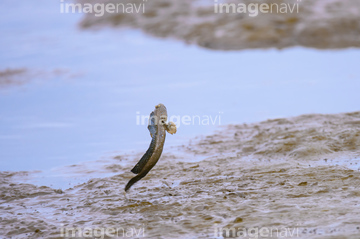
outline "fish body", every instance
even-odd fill
[[[155,105],[155,109],[150,115],[148,129],[152,138],[149,148],[139,161],[134,167],[131,171],[132,172],[137,175],[130,180],[125,187],[125,191],[128,191],[132,185],[147,175],[150,170],[155,166],[159,159],[162,153],[165,141],[166,135],[166,131],[172,134],[176,132],[176,125],[172,122],[167,123],[167,111],[166,107],[162,104]]]

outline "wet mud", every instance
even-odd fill
[[[28,82],[28,70],[25,68],[15,68],[17,69],[6,68],[8,69],[0,70],[0,88],[8,87],[9,86],[20,85],[24,84]]]
[[[221,228],[233,228],[236,233],[244,229],[264,228],[282,230],[289,229],[289,234],[273,234],[272,238],[358,238],[360,231],[360,112],[332,115],[303,115],[298,117],[282,119],[275,119],[253,124],[229,125],[223,127],[213,135],[197,137],[187,144],[174,147],[166,147],[160,161],[147,176],[132,187],[126,195],[123,187],[133,175],[130,170],[143,152],[120,155],[97,166],[98,171],[116,173],[112,176],[91,179],[86,182],[65,190],[19,182],[19,178],[28,176],[29,172],[0,172],[0,210],[1,238],[72,238],[70,228],[79,228],[76,235],[80,238],[104,238],[131,237],[162,238],[220,238],[228,236]],[[73,166],[79,173],[89,176],[96,173],[96,169],[81,171],[81,167]],[[104,230],[122,228],[117,234],[106,234]]]
[[[29,84],[30,83],[39,83],[43,82],[47,80],[62,79],[70,79],[79,77],[82,74],[69,71],[71,70],[58,68],[51,70],[40,70],[24,68],[6,68],[4,69],[0,69],[0,90],[9,88],[13,87],[17,87]]]
[[[79,0],[77,2],[94,4],[110,2],[116,4],[121,3],[131,8],[127,10],[122,8],[116,13],[105,13],[100,17],[94,15],[102,13],[93,12],[86,14],[80,24],[83,29],[93,28],[97,29],[110,26],[116,28],[136,28],[156,37],[177,39],[190,44],[194,44],[205,48],[217,50],[238,50],[256,48],[275,48],[279,49],[296,46],[300,46],[321,49],[336,49],[360,46],[360,2],[351,0],[322,0],[304,1],[282,0],[263,0],[259,1],[249,0],[234,1],[230,0],[221,1],[201,0],[170,1],[166,0],[143,1],[139,0],[112,1],[102,0]],[[218,13],[215,13],[216,4],[225,4],[223,3],[239,4],[243,3],[246,7],[245,12],[234,11],[231,7],[227,14],[225,7],[222,14],[218,5]],[[258,6],[257,15],[254,6],[249,10],[248,5],[267,3],[270,9],[268,13],[261,13]],[[139,12],[134,12],[136,7]]]

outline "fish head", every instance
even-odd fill
[[[162,125],[166,124],[167,120],[167,111],[166,107],[162,104],[161,103],[157,105],[156,104],[154,114],[159,121],[158,123]]]

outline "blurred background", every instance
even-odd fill
[[[221,129],[220,125],[249,123],[273,118],[297,116],[301,114],[350,112],[359,110],[360,94],[359,46],[360,42],[360,6],[356,1],[270,1],[280,3],[299,4],[299,12],[284,14],[260,14],[253,18],[246,14],[214,14],[214,1],[131,1],[144,4],[145,13],[123,14],[105,14],[100,17],[82,13],[60,13],[61,0],[1,0],[0,5],[0,170],[47,170],[56,167],[99,159],[133,151],[144,152],[151,141],[146,125],[138,125],[136,119],[137,115],[149,115],[157,103],[166,104],[169,116],[182,116],[221,117],[221,121],[208,125],[180,125],[177,135],[167,137],[166,145],[180,145],[196,136],[209,134]]]

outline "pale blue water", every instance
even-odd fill
[[[33,71],[45,71],[48,77],[38,76],[39,80],[19,87],[12,87],[0,90],[0,170],[46,170],[57,166],[73,164],[133,150],[145,151],[151,139],[145,125],[136,125],[137,111],[147,116],[159,102],[167,106],[169,115],[193,115],[221,117],[221,124],[252,122],[278,117],[287,117],[307,113],[340,113],[360,110],[360,88],[359,49],[321,51],[312,49],[294,48],[283,50],[250,50],[235,52],[210,51],[171,40],[155,39],[136,31],[107,29],[96,31],[81,31],[76,27],[81,18],[80,14],[59,14],[59,2],[50,0],[20,1],[1,0],[0,5],[0,70],[25,67]],[[209,134],[218,128],[218,122],[214,125],[180,125],[177,135],[167,137],[167,145],[180,144],[197,135]],[[50,74],[55,69],[64,69],[78,76],[71,78]]]

